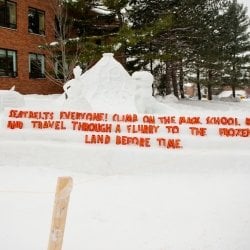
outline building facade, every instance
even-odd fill
[[[55,19],[55,12],[52,4],[54,0],[0,0],[0,89],[9,89],[15,86],[15,90],[23,94],[49,94],[62,92],[62,88],[46,78],[46,51],[44,51],[38,46],[55,41],[55,31],[54,27]]]

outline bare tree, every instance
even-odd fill
[[[46,41],[46,37],[44,43],[44,44],[40,46],[46,55],[46,64],[47,66],[45,72],[46,77],[56,84],[62,86],[72,77],[72,73],[74,68],[78,63],[82,47],[82,43],[78,37],[72,38],[75,36],[72,32],[72,21],[68,14],[67,1],[63,0],[55,0],[50,2],[53,12],[55,19],[51,20],[53,29],[55,34],[55,41],[51,42]]]

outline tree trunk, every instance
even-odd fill
[[[200,79],[200,70],[198,67],[196,72],[197,78],[196,77],[197,82],[196,85],[197,83],[197,90],[198,100],[201,100],[202,98],[201,92]]]
[[[180,60],[180,65],[179,67],[180,71],[179,82],[180,94],[182,99],[186,98],[185,97],[184,90],[184,76],[183,67],[182,60]]]
[[[123,25],[123,17],[120,11],[121,10],[117,11],[116,12],[117,17],[119,24],[120,29]]]
[[[150,73],[153,74],[153,60],[154,59],[150,58]],[[152,53],[152,43],[151,42],[149,47],[150,49],[150,53]]]
[[[235,85],[231,85],[232,91],[232,95],[234,99],[236,96],[236,89]]]
[[[233,68],[233,84],[231,85],[232,89],[232,94],[234,99],[236,96],[236,89],[235,85],[237,81],[236,72],[236,68],[234,63]]]
[[[207,85],[208,91],[208,100],[212,100],[212,88],[211,84],[212,80],[212,72],[210,69],[208,72],[208,87]]]
[[[176,64],[174,63],[172,63],[171,72],[172,83],[174,94],[177,98],[179,98],[178,87],[177,83],[176,68]]]
[[[165,94],[168,95],[172,93],[170,83],[171,83],[171,79],[170,74],[171,74],[170,67],[170,62],[166,62],[165,65],[166,63],[166,70],[165,85]]]

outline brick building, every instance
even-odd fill
[[[54,25],[55,15],[52,4],[53,0],[0,0],[0,89],[9,89],[15,85],[15,89],[19,92],[25,94],[34,94],[32,93],[46,94],[62,92],[62,88],[48,80],[45,75],[46,61],[46,53],[38,47],[46,42],[50,43],[55,40],[55,36]]]

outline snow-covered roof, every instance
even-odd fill
[[[193,87],[194,85],[195,84],[188,82],[190,83],[185,83],[184,86],[187,87]]]

